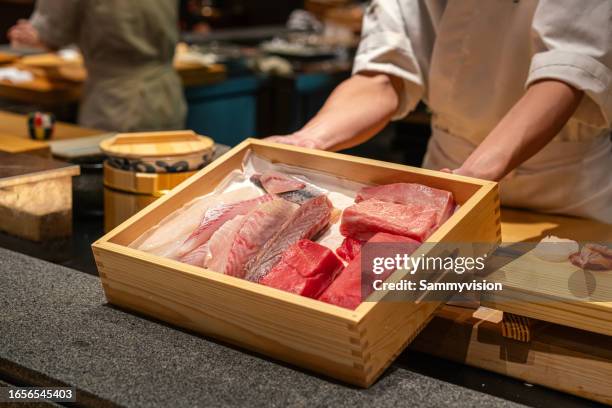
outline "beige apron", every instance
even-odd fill
[[[38,0],[31,20],[46,43],[57,48],[76,43],[82,52],[88,73],[79,114],[79,123],[85,126],[114,131],[128,131],[174,129],[183,128],[186,108],[181,81],[173,67],[173,56],[178,37],[178,0]]]
[[[555,140],[503,179],[500,184],[500,196],[502,205],[530,209],[537,211],[586,217],[612,224],[612,143],[608,133],[593,140],[576,142]],[[465,139],[434,127],[432,137],[429,142],[427,153],[422,167],[438,170],[444,168],[457,169],[477,147]]]

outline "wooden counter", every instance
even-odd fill
[[[71,80],[64,80],[58,79],[57,72],[46,74],[44,70],[37,68],[28,68],[20,65],[19,59],[13,63],[5,66],[17,66],[21,69],[27,69],[33,73],[35,78],[31,81],[17,84],[6,81],[0,81],[0,98],[25,103],[31,103],[45,105],[53,105],[78,102],[81,96],[82,82],[74,79],[85,75],[71,76]],[[205,66],[180,62],[176,62],[175,67],[185,87],[201,86],[219,82],[225,79],[226,75],[225,65],[217,64]]]
[[[27,116],[4,111],[0,111],[0,133],[8,134],[29,139],[29,134],[27,120]],[[105,132],[100,130],[88,128],[57,121],[52,139],[55,140],[72,139],[81,137],[98,135]]]
[[[542,214],[521,210],[513,210],[504,208],[501,213],[502,223],[502,238],[503,242],[515,243],[516,242],[537,242],[548,235],[554,235],[573,239],[577,241],[593,241],[612,242],[612,225],[606,224],[591,220],[580,218]]]

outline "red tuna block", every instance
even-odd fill
[[[346,237],[343,241],[340,247],[336,248],[336,253],[339,257],[347,262],[349,262],[358,255],[360,251],[364,241],[357,240],[349,237]]]
[[[344,210],[340,227],[341,235],[364,241],[369,239],[378,232],[385,232],[396,235],[405,236],[423,242],[435,230],[436,211],[417,205],[405,205],[387,202],[374,199],[369,199],[349,207]]]
[[[273,267],[271,271],[260,280],[261,284],[308,297],[317,298],[331,283],[343,266],[340,260],[328,248],[309,240],[300,240],[289,248],[283,255],[280,261]]]
[[[370,271],[363,275],[366,281],[362,287],[362,270],[361,272],[362,255],[363,251],[355,257],[332,283],[321,295],[318,299],[325,302],[349,309],[353,310],[362,302],[362,294],[364,299],[372,292],[372,287],[371,283],[375,277],[384,280],[394,271],[388,270],[384,274],[377,276]],[[365,245],[372,243],[389,243],[406,244],[401,246],[401,254],[411,255],[421,244],[419,242],[409,238],[385,233],[378,233],[371,238]]]
[[[414,204],[433,209],[436,211],[436,229],[454,213],[455,203],[452,193],[448,191],[432,188],[424,185],[413,183],[394,183],[392,184],[382,185],[362,188],[358,193],[355,200],[356,203],[374,198],[382,201],[391,202],[398,204]]]

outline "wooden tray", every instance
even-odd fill
[[[126,221],[92,245],[96,262],[107,299],[111,303],[170,323],[191,330],[357,385],[367,387],[373,383],[430,319],[440,302],[398,302],[384,301],[388,294],[383,293],[379,302],[365,302],[353,311],[157,256],[126,247],[129,243],[163,218],[197,196],[210,192],[230,171],[240,168],[244,156],[249,149],[270,160],[323,171],[357,181],[374,183],[417,182],[451,191],[461,207],[444,225],[431,236],[428,242],[500,242],[499,197],[496,183],[443,173],[320,151],[248,139],[229,152]],[[397,271],[390,279],[397,279],[405,276],[405,271]],[[422,246],[414,255],[426,254]]]

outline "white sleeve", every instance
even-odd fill
[[[77,42],[80,23],[80,0],[37,0],[35,6],[34,12],[30,18],[30,22],[39,33],[41,41],[52,48],[60,48]]]
[[[535,54],[532,60],[527,85],[542,79],[557,79],[585,92],[585,96],[575,115],[577,119],[592,126],[605,128],[612,127],[612,0],[590,0],[586,1],[566,0],[539,0],[532,24],[533,34],[533,43]]]
[[[379,72],[394,76],[403,80],[403,93],[400,97],[399,107],[392,119],[400,119],[413,110],[425,94],[427,75],[431,53],[435,36],[433,26],[426,6],[419,0],[403,0],[400,7],[399,0],[373,0],[367,8],[364,16],[361,40],[354,63],[353,74],[365,71]]]

